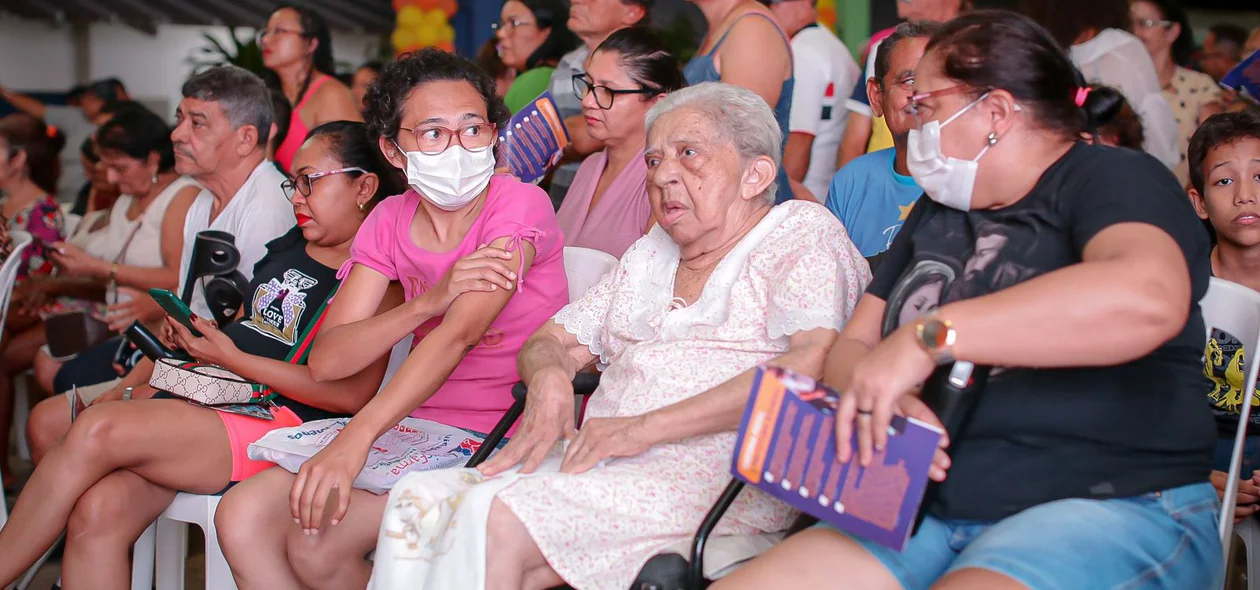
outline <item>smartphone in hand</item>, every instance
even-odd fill
[[[154,288],[149,290],[150,295],[169,316],[173,318],[189,330],[193,336],[200,338],[202,335],[192,322],[192,311],[170,290]]]

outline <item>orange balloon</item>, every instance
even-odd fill
[[[434,47],[451,53],[455,53],[455,48],[452,42],[448,41],[444,41],[435,45]]]
[[[428,11],[438,8],[439,0],[412,0],[415,5],[423,11],[427,12]]]
[[[819,7],[818,10],[819,21],[829,27],[834,29],[836,22],[836,10],[833,8]]]
[[[392,4],[393,8],[396,12],[407,6],[415,5],[418,0],[392,0]]]
[[[453,16],[458,10],[458,5],[457,0],[437,0],[437,7],[445,13],[448,18]]]

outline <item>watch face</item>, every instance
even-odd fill
[[[923,340],[925,345],[932,349],[938,349],[947,345],[946,341],[948,330],[944,324],[937,320],[931,320],[924,323],[923,328]]]

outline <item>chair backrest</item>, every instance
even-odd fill
[[[577,301],[606,274],[614,269],[618,263],[618,259],[603,251],[588,248],[576,247],[565,247],[563,252],[569,290],[570,301]]]
[[[1227,548],[1232,537],[1233,518],[1237,497],[1236,488],[1241,467],[1241,452],[1252,407],[1251,402],[1256,385],[1258,366],[1252,361],[1260,344],[1260,293],[1242,285],[1212,277],[1206,296],[1200,301],[1206,332],[1209,339],[1213,329],[1222,330],[1237,339],[1243,346],[1243,365],[1247,370],[1242,386],[1242,400],[1239,421],[1219,525],[1223,545]]]
[[[0,314],[0,335],[4,334],[3,329],[6,324],[12,293],[23,258],[23,253],[33,242],[33,238],[28,232],[11,229],[8,233],[14,245],[9,256],[0,267]]]
[[[410,352],[414,334],[408,334],[394,346],[391,352],[386,371],[380,389],[383,389],[396,373],[407,358]]]
[[[76,231],[83,220],[83,216],[72,213],[65,213],[63,216],[63,235],[67,240],[75,236]]]

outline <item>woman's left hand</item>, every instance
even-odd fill
[[[335,527],[348,512],[353,484],[366,462],[370,447],[358,444],[346,436],[348,429],[344,429],[330,444],[302,465],[290,493],[290,506],[293,517],[306,534],[318,534],[327,506],[334,491],[337,493],[335,510],[331,516],[330,525]]]
[[[120,333],[129,327],[132,323],[137,322],[145,323],[162,318],[166,315],[164,310],[146,293],[142,293],[135,289],[120,286],[117,290],[119,298],[122,302],[109,305],[107,309],[106,320],[111,331]]]
[[[241,353],[232,340],[228,337],[212,322],[193,316],[192,321],[197,330],[203,335],[199,338],[193,335],[188,329],[173,318],[166,317],[167,326],[171,330],[174,344],[183,349],[200,362],[207,363],[231,369],[232,360]]]
[[[647,451],[651,446],[642,416],[625,418],[594,418],[586,420],[578,431],[577,436],[571,440],[560,468],[560,472],[577,474],[587,471],[594,467],[601,461],[612,458],[637,456]]]
[[[53,246],[54,250],[49,254],[54,262],[63,269],[65,273],[75,276],[91,276],[104,277],[109,275],[109,264],[104,261],[91,256],[80,248],[67,242],[55,242]]]
[[[914,391],[930,376],[937,365],[918,342],[914,323],[901,327],[876,346],[855,365],[850,383],[840,399],[836,420],[836,430],[839,462],[848,462],[852,457],[851,441],[855,428],[857,433],[859,463],[863,466],[868,466],[875,451],[883,450],[887,442],[888,430],[896,405],[900,398]]]

